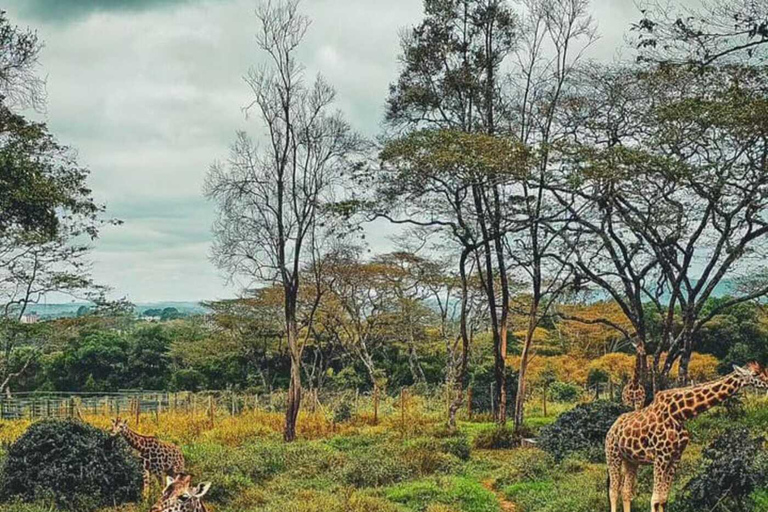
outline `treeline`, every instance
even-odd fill
[[[637,376],[653,391],[690,382],[694,353],[710,351],[724,359],[763,358],[759,300],[768,294],[763,264],[768,245],[768,69],[764,63],[768,13],[760,2],[711,1],[699,9],[647,9],[629,30],[633,59],[606,64],[584,58],[599,38],[588,1],[424,0],[424,18],[402,33],[399,72],[388,89],[383,132],[375,143],[359,135],[335,107],[335,90],[320,76],[311,80],[299,59],[302,41],[311,24],[295,0],[262,3],[256,12],[256,40],[262,59],[246,78],[254,96],[247,109],[265,145],[239,132],[228,158],[212,164],[203,190],[217,211],[211,259],[224,273],[250,284],[240,300],[213,304],[210,318],[179,322],[190,330],[185,341],[170,340],[168,386],[288,386],[284,438],[293,441],[304,388],[338,384],[348,378],[379,393],[398,383],[442,383],[450,396],[448,420],[452,426],[472,379],[491,377],[497,422],[523,426],[525,401],[536,379],[528,371],[548,351],[577,354],[572,333],[602,328],[610,333],[610,351],[629,350],[638,354]],[[115,318],[121,307],[98,299],[100,289],[90,280],[83,235],[96,236],[105,219],[85,184],[87,174],[41,125],[27,122],[4,100],[0,116],[0,156],[13,180],[1,181],[0,226],[0,287],[9,324],[4,334],[3,388],[23,375],[56,375],[40,385],[99,386],[108,378],[78,365],[92,353],[111,354],[139,372],[144,334],[131,324],[97,335],[65,329],[55,349],[14,362],[22,346],[13,317],[49,292],[97,292],[97,319]],[[33,72],[39,45],[35,33],[22,31],[0,17],[12,65],[0,69],[4,97],[34,104],[42,89]],[[362,234],[372,220],[403,226],[392,254],[369,255]],[[725,282],[733,283],[728,297],[715,299],[715,291]],[[610,301],[594,310],[596,297]],[[47,366],[30,373],[32,363]],[[596,338],[582,332],[585,344]]]
[[[10,385],[11,391],[68,391],[107,392],[129,389],[180,391],[225,390],[261,394],[288,389],[290,360],[284,334],[275,315],[281,306],[279,292],[265,289],[252,298],[210,303],[213,313],[150,325],[131,315],[82,317],[14,327],[18,348],[13,352],[11,368],[18,370],[31,358],[31,362]],[[380,307],[362,319],[338,315],[338,302],[329,289],[327,301],[319,309],[314,331],[309,336],[303,362],[305,386],[321,391],[397,393],[404,385],[432,393],[450,386],[452,347],[445,343],[445,330],[457,331],[457,318],[452,316],[443,322],[438,304],[428,296],[401,297],[396,294],[381,299]],[[607,384],[618,388],[631,377],[634,364],[631,348],[613,329],[560,319],[539,327],[536,336],[538,353],[531,365],[531,394],[575,398],[588,386]],[[758,304],[740,304],[715,317],[695,340],[701,353],[715,356],[693,365],[694,378],[704,379],[718,371],[729,372],[731,365],[755,360],[768,363],[768,313]],[[475,333],[468,382],[473,389],[474,409],[490,411],[494,375],[493,338],[485,328]],[[586,317],[621,315],[616,303],[602,302],[566,307]],[[511,326],[510,360],[518,359],[524,342],[524,315],[513,315]],[[377,262],[375,286],[402,282],[385,280],[394,270]],[[366,324],[365,349],[352,333],[361,319]],[[517,370],[509,367],[510,396],[514,396]],[[709,308],[729,298],[711,299]],[[369,284],[360,289],[373,294]]]

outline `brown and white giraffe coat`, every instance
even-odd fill
[[[635,345],[636,351],[636,361],[633,376],[629,383],[622,389],[622,403],[627,406],[635,410],[638,410],[645,406],[647,396],[644,384],[645,377],[646,359],[644,345],[640,343]]]
[[[193,487],[191,484],[191,475],[181,474],[174,477],[167,477],[166,486],[160,498],[157,502],[150,510],[150,512],[208,512],[205,506],[202,502],[202,498],[208,491],[211,485],[208,481]]]
[[[612,512],[617,512],[618,501],[620,494],[623,499],[624,512],[630,512],[632,500],[635,494],[638,465],[654,465],[654,485],[651,507],[652,512],[665,512],[670,488],[678,463],[689,441],[689,436],[684,423],[748,386],[768,388],[768,373],[754,362],[745,368],[734,367],[734,372],[720,379],[700,385],[668,390],[657,393],[653,401],[648,407],[621,415],[608,432],[605,445],[609,476],[609,492]]]
[[[129,428],[126,421],[118,418],[112,421],[112,434],[122,436],[132,448],[138,452],[142,460],[144,473],[144,495],[148,493],[151,476],[155,476],[163,485],[165,476],[174,477],[185,472],[185,461],[181,450],[176,446],[153,437],[141,435]]]

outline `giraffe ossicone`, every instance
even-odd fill
[[[609,477],[609,492],[611,512],[617,512],[618,500],[621,495],[624,512],[629,512],[636,490],[637,470],[640,465],[654,465],[654,484],[651,505],[651,512],[665,512],[670,488],[680,459],[690,440],[684,423],[747,387],[768,389],[768,371],[756,363],[751,363],[744,368],[735,366],[733,372],[721,378],[704,384],[662,391],[656,394],[652,403],[647,407],[621,415],[607,433],[605,446]]]
[[[187,474],[179,474],[174,477],[166,476],[166,486],[160,498],[150,510],[150,512],[208,512],[202,501],[203,496],[207,493],[211,485],[211,482],[204,482],[192,487],[191,476]]]

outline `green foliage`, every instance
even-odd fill
[[[399,453],[393,453],[393,447],[388,446],[377,449],[360,449],[350,452],[348,461],[343,470],[343,479],[345,483],[358,487],[378,487],[392,484],[409,479],[412,475],[413,467],[404,465]]]
[[[104,506],[134,501],[139,497],[141,485],[141,465],[121,438],[110,437],[107,433],[85,424],[72,421],[47,420],[33,425],[10,447],[2,471],[2,486],[0,493],[4,500],[21,499],[27,501],[38,500],[54,504],[59,508],[74,510],[92,510]]]
[[[579,399],[582,394],[582,389],[578,386],[574,384],[557,381],[550,385],[549,390],[549,396],[551,400],[558,402],[573,402]]]
[[[694,478],[689,481],[683,491],[683,498],[679,504],[686,510],[712,510],[720,505],[723,509],[742,511],[753,510],[752,492],[768,483],[768,458],[762,448],[762,439],[754,439],[746,428],[734,428],[716,438],[703,452],[704,463]]]
[[[510,485],[503,489],[505,496],[515,503],[516,509],[520,512],[591,512],[607,509],[607,499],[606,475],[604,466],[593,466],[577,473],[561,475],[556,480],[532,481],[522,482]],[[634,504],[638,508],[639,503]]]
[[[531,482],[546,481],[550,480],[553,475],[555,468],[555,462],[553,457],[548,452],[535,448],[526,448],[513,451],[509,460],[499,469],[495,485],[498,489],[514,484],[525,482]]]
[[[581,452],[588,454],[591,459],[599,459],[605,437],[611,426],[622,413],[629,412],[627,408],[621,405],[605,401],[597,401],[579,405],[558,417],[554,423],[541,429],[539,440],[539,446],[550,453],[559,461],[569,454]]]
[[[474,440],[474,447],[480,449],[507,449],[519,446],[522,438],[530,434],[529,432],[523,431],[516,432],[507,427],[501,427],[495,426],[495,427],[483,430],[478,433]]]
[[[421,480],[400,484],[386,491],[386,497],[390,500],[404,505],[408,510],[421,512],[426,511],[429,506],[440,504],[462,512],[499,512],[498,500],[492,492],[484,488],[480,483],[462,477],[445,477],[440,479]]]

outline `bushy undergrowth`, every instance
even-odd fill
[[[763,440],[759,438],[754,438],[745,427],[733,429],[719,436],[702,451],[704,461],[698,472],[685,486],[680,504],[681,508],[686,511],[713,510],[720,506],[723,510],[745,511],[754,509],[753,493],[768,482],[768,458],[762,448]]]
[[[579,405],[558,417],[555,422],[541,429],[539,440],[539,446],[553,455],[558,462],[573,453],[580,453],[595,462],[604,460],[603,449],[605,437],[608,431],[617,418],[628,410],[625,406],[605,401],[598,401]]]
[[[450,510],[460,510],[464,512],[499,512],[498,500],[494,494],[479,483],[466,478],[456,477],[445,477],[437,479],[421,480],[400,484],[387,491],[386,496],[390,501],[404,505],[409,510],[417,512],[425,512],[429,510],[434,510],[436,505],[446,506]]]
[[[4,500],[41,501],[54,504],[57,508],[81,511],[133,501],[139,498],[141,486],[141,464],[121,439],[112,437],[100,430],[81,422],[50,420],[33,424],[9,449],[2,470],[2,484],[0,494]]]

